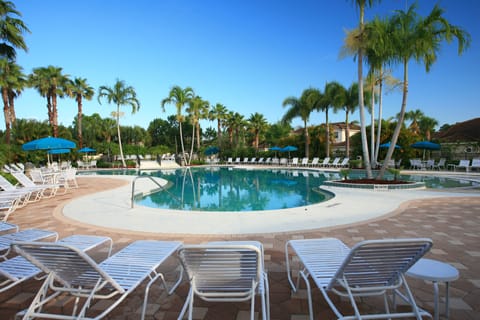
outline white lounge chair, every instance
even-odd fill
[[[43,272],[22,256],[16,256],[0,263],[0,292],[3,292],[29,279],[39,276]],[[73,246],[85,252],[99,247],[104,244],[109,246],[107,253],[109,257],[112,246],[112,242],[111,238],[101,236],[83,235],[73,235],[59,240],[57,243]]]
[[[0,235],[8,234],[9,233],[14,232],[18,232],[19,228],[18,225],[6,222],[2,221],[4,222],[0,222]]]
[[[301,166],[305,166],[304,167],[308,166],[309,159],[307,157],[303,157],[301,162]]]
[[[227,162],[227,164],[233,164],[233,160],[232,157],[228,157]]]
[[[332,162],[333,163],[328,164],[329,167],[337,167],[340,162],[341,158],[340,157],[336,157]]]
[[[477,159],[472,159],[472,163],[470,167],[470,169],[475,169],[480,170],[480,159],[476,158]]]
[[[459,164],[454,166],[454,171],[457,171],[457,168],[461,168],[465,169],[466,172],[469,172],[470,166],[470,160],[460,160]]]
[[[433,169],[441,170],[445,170],[446,159],[445,158],[441,158],[438,162],[439,163],[434,164]]]
[[[19,241],[35,241],[44,240],[52,237],[56,241],[58,238],[58,233],[53,231],[31,228],[33,229],[25,229],[14,233],[10,233],[0,236],[0,258],[5,258],[10,252],[12,243]]]
[[[298,157],[294,157],[293,159],[292,157],[291,165],[293,166],[297,166],[299,165],[299,161]]]
[[[88,255],[80,249],[67,244],[39,242],[17,242],[12,245],[16,252],[38,267],[48,275],[38,293],[25,313],[23,319],[42,318],[65,319],[87,319],[86,314],[94,299],[111,299],[117,297],[111,304],[101,309],[94,319],[100,319],[105,316],[119,304],[146,279],[150,280],[147,285],[142,315],[143,319],[148,299],[148,291],[151,285],[160,278],[166,287],[162,274],[157,271],[158,267],[180,247],[181,243],[174,241],[152,241],[142,240],[134,242],[102,262],[98,264]],[[52,312],[58,312],[57,308],[48,308],[48,302],[61,294],[84,298],[78,304],[74,314],[64,315]],[[182,271],[174,287],[180,283]]]
[[[429,239],[405,239],[369,240],[358,243],[351,250],[341,241],[334,238],[291,240],[286,243],[285,249],[288,278],[293,291],[298,291],[301,277],[304,281],[307,288],[310,319],[314,319],[310,283],[310,277],[321,292],[337,318],[346,319],[386,319],[404,317],[414,317],[419,320],[424,316],[432,317],[425,311],[418,308],[404,276],[405,272],[431,248],[433,242]],[[385,313],[361,315],[354,297],[367,297],[370,296],[384,296]],[[354,316],[344,316],[337,308],[330,298],[329,293],[335,294],[348,298],[354,311]],[[387,294],[392,292],[411,306],[411,310],[399,313],[390,313],[388,298]],[[292,269],[289,252],[291,252],[297,256],[300,263],[298,277],[295,284],[292,277]],[[405,291],[405,295],[398,290],[402,287]]]
[[[35,187],[22,187],[18,188],[12,184],[4,177],[0,175],[0,188],[4,190],[5,192],[9,192],[11,194],[16,194],[14,193],[24,196],[22,197],[24,202],[32,202],[37,201],[42,198],[40,197],[42,196],[41,192],[43,189],[43,187],[33,186]]]
[[[315,167],[319,165],[319,159],[318,157],[314,157],[312,160],[312,162],[310,164],[311,167]]]
[[[335,167],[342,168],[348,168],[349,166],[349,159],[350,158],[346,157]]]
[[[214,242],[203,245],[185,245],[179,251],[179,256],[190,281],[190,289],[184,306],[178,319],[182,319],[184,314],[188,311],[188,320],[192,319],[193,306],[195,296],[205,301],[219,301],[228,302],[251,301],[251,314],[250,319],[254,320],[254,303],[256,294],[261,295],[262,313],[262,319],[269,319],[269,304],[268,281],[264,266],[264,256],[262,243],[255,241],[230,241],[228,242]]]
[[[324,157],[322,164],[321,162],[320,167],[327,167],[329,166],[330,158],[331,157],[326,157],[325,159]]]
[[[11,173],[15,178],[23,187],[30,188],[41,188],[40,194],[41,193],[41,198],[49,198],[55,196],[59,187],[59,185],[53,184],[40,184],[38,185],[36,184],[22,172],[13,172]]]

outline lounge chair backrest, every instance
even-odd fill
[[[15,186],[12,185],[4,176],[0,175],[0,188],[5,191],[11,191],[16,190]]]
[[[322,165],[326,165],[329,164],[330,160],[330,157],[326,157],[326,159],[325,157],[322,163]]]
[[[471,167],[480,168],[480,159],[472,159],[472,162]]]
[[[208,245],[184,245],[179,251],[179,256],[186,271],[190,279],[196,294],[206,301],[222,300],[239,301],[248,300],[255,292],[260,280],[263,267],[261,250],[257,246],[240,244],[236,245],[206,244]]]
[[[360,290],[367,288],[396,287],[399,283],[400,277],[427,252],[428,252],[432,245],[431,239],[423,238],[417,239],[401,239],[369,240],[361,242],[355,245],[345,259],[329,285],[329,289],[336,285],[348,286],[354,291],[356,287]],[[348,284],[343,281],[346,280]]]
[[[318,157],[314,157],[312,160],[311,165],[317,165],[319,162],[319,158]]]
[[[460,160],[459,165],[457,166],[462,167],[469,167],[470,165],[470,160]]]

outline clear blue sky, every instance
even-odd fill
[[[165,118],[176,110],[174,106],[168,106],[165,113],[161,111],[160,102],[174,85],[193,87],[196,94],[213,104],[222,103],[230,110],[242,113],[247,119],[252,113],[261,112],[270,123],[280,120],[286,110],[281,104],[287,96],[299,97],[304,89],[311,87],[323,89],[326,82],[335,80],[347,87],[356,80],[356,64],[352,58],[339,59],[339,55],[346,29],[357,27],[358,13],[351,0],[287,0],[283,1],[273,0],[171,0],[151,1],[85,0],[79,1],[44,0],[40,1],[14,1],[31,31],[25,38],[29,49],[29,53],[19,53],[18,62],[28,74],[36,67],[56,66],[72,77],[84,77],[95,90],[102,85],[112,86],[117,78],[134,87],[141,103],[141,110],[132,116],[129,108],[124,107],[125,116],[121,120],[122,125],[139,125],[146,128],[153,118]],[[411,62],[408,110],[419,109],[442,124],[452,124],[480,116],[478,93],[480,86],[480,2],[476,0],[439,1],[450,23],[464,27],[472,35],[472,46],[463,56],[457,56],[457,43],[444,44],[438,59],[428,74],[423,67]],[[17,117],[47,120],[46,101],[34,89],[26,89],[16,103]],[[59,123],[71,125],[78,108],[72,99],[60,99],[58,103]],[[411,4],[411,0],[386,0],[367,12],[367,19],[376,14],[386,14]],[[106,118],[116,107],[103,102],[100,106],[95,98],[84,103],[84,114],[99,113]],[[384,97],[385,118],[395,115],[400,110],[401,96],[399,92]],[[419,13],[426,15],[437,1],[422,0],[419,4]],[[325,114],[313,112],[309,124],[318,124],[325,121]],[[344,112],[331,116],[330,121],[344,121]],[[401,69],[397,67],[394,74],[401,78]],[[216,127],[214,123],[207,122],[203,126]],[[357,111],[350,120],[359,119]],[[301,121],[293,121],[294,126],[300,125]],[[3,116],[0,126],[4,130]]]

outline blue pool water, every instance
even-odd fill
[[[94,174],[110,174],[131,175],[146,174],[162,178],[170,182],[164,190],[136,200],[136,204],[157,208],[200,211],[253,211],[283,209],[308,205],[318,203],[330,199],[333,195],[318,188],[324,181],[341,179],[339,172],[326,172],[307,170],[283,169],[261,169],[249,170],[244,168],[212,167],[201,167],[203,168],[177,169],[139,172],[135,170],[124,170],[98,171]],[[457,179],[426,175],[401,175],[399,179],[425,183],[425,187],[435,189],[479,187],[478,182],[473,182],[467,179]],[[360,172],[349,173],[349,178],[359,178],[365,176]],[[394,176],[388,176],[386,178],[392,180]]]
[[[135,203],[146,206],[167,209],[202,211],[249,211],[272,210],[310,205],[330,199],[333,195],[318,188],[327,178],[319,172],[314,173],[303,170],[251,170],[220,167],[180,169],[168,171],[161,171],[151,172],[152,176],[160,177],[170,182],[166,190],[154,193],[137,200]]]

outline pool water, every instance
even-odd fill
[[[252,170],[221,167],[211,167],[207,168],[200,168],[152,171],[151,176],[160,177],[170,182],[165,190],[157,192],[136,200],[137,204],[156,208],[198,211],[254,211],[273,210],[304,206],[321,202],[332,198],[331,194],[318,188],[329,176],[321,173],[304,170]]]

